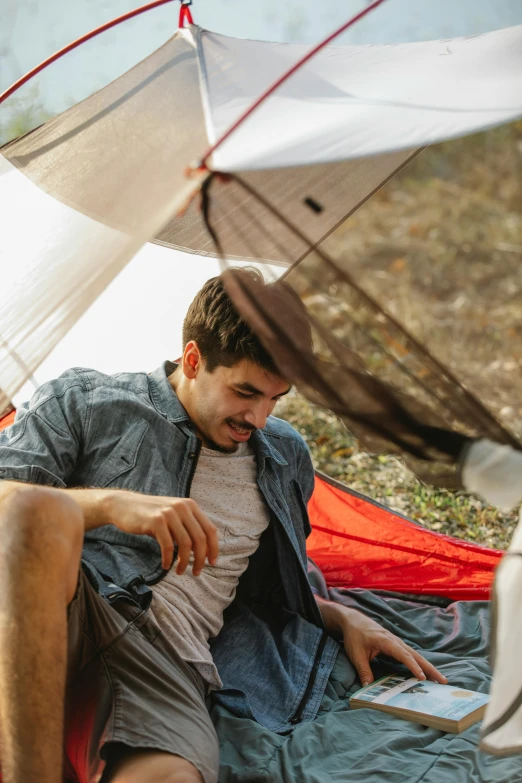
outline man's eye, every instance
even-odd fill
[[[236,394],[240,397],[242,398],[249,399],[253,398],[254,395],[246,393],[241,392],[237,390],[236,389]]]

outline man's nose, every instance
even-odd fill
[[[244,415],[244,420],[249,424],[259,429],[263,429],[265,427],[267,418],[269,414],[268,406],[261,403],[246,411]]]

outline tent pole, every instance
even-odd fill
[[[48,66],[85,42],[113,27],[132,18],[174,0],[152,0],[152,2],[126,13],[98,27],[70,43],[46,59],[22,76],[8,88],[4,92],[0,93],[0,104],[1,104],[28,81]]]

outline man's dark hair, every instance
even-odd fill
[[[205,283],[192,302],[184,319],[182,337],[184,346],[191,341],[195,341],[205,362],[206,370],[211,373],[219,366],[231,367],[245,359],[258,365],[271,373],[280,374],[273,360],[254,333],[236,310],[225,288],[222,275],[210,279]],[[263,275],[256,269],[251,267],[233,269],[234,275],[248,285],[258,287],[264,285]]]

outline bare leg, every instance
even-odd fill
[[[188,761],[180,757],[161,752],[151,751],[130,752],[122,756],[120,760],[116,763],[107,778],[102,779],[108,783],[156,783],[202,783],[201,775],[195,767]]]
[[[3,783],[62,783],[64,702],[67,649],[67,606],[76,589],[84,529],[83,516],[79,506],[63,492],[41,487],[11,485],[12,489],[4,490],[0,499],[0,742]]]

